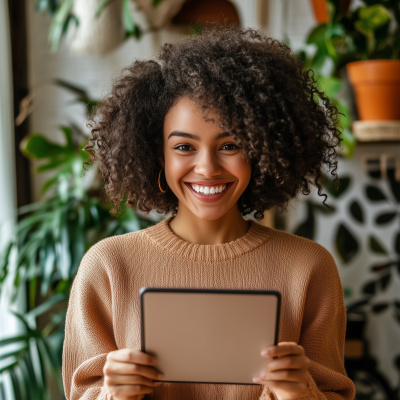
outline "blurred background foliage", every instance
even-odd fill
[[[16,235],[0,258],[0,289],[10,271],[14,252],[16,265],[11,301],[15,300],[19,286],[27,286],[28,310],[23,314],[13,313],[25,325],[25,333],[0,340],[0,347],[8,346],[6,351],[0,357],[2,364],[0,373],[9,372],[12,380],[16,400],[22,399],[37,400],[50,399],[46,382],[46,370],[51,371],[61,393],[63,389],[61,375],[62,351],[67,303],[72,283],[84,253],[95,243],[104,238],[139,230],[154,224],[158,220],[151,220],[138,213],[133,209],[124,207],[117,218],[111,216],[109,212],[111,206],[107,199],[101,196],[103,187],[98,175],[98,170],[94,167],[84,175],[83,165],[89,155],[82,150],[87,139],[83,131],[74,124],[60,127],[65,140],[63,145],[50,141],[40,133],[33,133],[26,136],[19,147],[26,157],[41,161],[36,172],[52,171],[52,177],[45,182],[42,188],[43,200],[20,208]],[[88,114],[98,102],[89,98],[85,90],[63,81],[55,82],[73,92],[77,102],[85,103]],[[41,329],[37,329],[37,318],[47,313],[47,324]],[[5,400],[4,391],[0,389],[0,396]]]

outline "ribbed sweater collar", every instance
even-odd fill
[[[155,244],[161,247],[167,252],[171,253],[179,258],[182,258],[193,261],[212,262],[219,262],[235,258],[253,250],[267,241],[273,235],[273,229],[263,226],[250,219],[250,227],[246,234],[235,240],[227,243],[207,245],[190,243],[177,236],[170,228],[169,223],[174,217],[172,216],[149,228],[143,231]]]

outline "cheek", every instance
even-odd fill
[[[165,168],[167,181],[171,187],[177,184],[183,176],[185,176],[190,170],[193,167],[191,163],[190,157],[174,156],[174,154],[169,153],[165,155]]]
[[[239,181],[239,186],[247,187],[251,177],[251,166],[249,162],[243,157],[240,155],[237,159],[233,160],[234,162],[231,163],[230,167],[230,171],[233,175],[237,177]]]

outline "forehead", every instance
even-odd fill
[[[164,121],[164,134],[168,135],[171,131],[176,130],[193,133],[209,132],[213,133],[218,132],[222,132],[223,130],[219,125],[219,119],[216,113],[210,111],[207,115],[207,119],[212,119],[215,121],[206,121],[200,105],[187,97],[183,97],[178,99],[174,105],[170,109],[166,115]]]

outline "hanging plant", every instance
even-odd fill
[[[51,18],[49,33],[49,40],[51,44],[51,51],[56,52],[62,37],[67,36],[73,50],[83,53],[96,54],[104,54],[116,48],[126,39],[132,37],[139,40],[143,33],[149,32],[164,26],[180,9],[185,0],[135,0],[135,3],[130,0],[38,0],[36,7],[37,12],[47,12]],[[133,6],[143,11],[151,27],[146,30],[142,29],[133,19]]]

